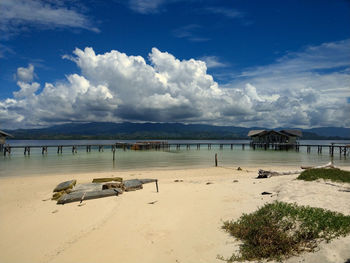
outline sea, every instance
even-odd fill
[[[141,151],[116,149],[114,162],[111,148],[105,147],[103,151],[99,152],[98,147],[92,147],[91,152],[86,152],[86,145],[113,144],[117,142],[137,142],[133,140],[12,140],[6,141],[10,146],[61,145],[78,145],[77,153],[72,153],[72,148],[68,147],[64,148],[62,154],[57,154],[57,147],[48,147],[48,153],[43,155],[40,148],[31,148],[31,155],[24,155],[24,148],[13,148],[10,155],[5,156],[1,152],[0,159],[0,176],[25,176],[76,173],[113,172],[124,170],[177,169],[212,167],[215,165],[214,158],[217,153],[218,165],[224,167],[250,167],[295,166],[307,165],[309,166],[327,164],[331,159],[327,146],[323,148],[322,154],[317,154],[317,147],[313,147],[308,154],[306,147],[301,147],[299,153],[294,150],[281,151],[258,149],[254,150],[246,146],[244,151],[240,145],[235,145],[232,150],[229,144],[220,149],[219,145],[212,145],[211,150],[204,144],[198,151],[196,145],[188,149],[183,145],[180,150],[173,147],[169,150],[153,150]],[[246,140],[168,140],[167,143],[200,143],[225,144],[250,143]],[[350,140],[301,140],[299,144],[322,145],[328,145],[332,143],[343,145],[350,145]],[[336,149],[333,159],[334,164],[338,166],[350,166],[350,155],[343,156]]]

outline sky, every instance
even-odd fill
[[[333,126],[350,128],[350,0],[225,0],[106,0],[0,0],[0,129],[36,128],[72,122],[173,122],[272,128],[281,127],[304,128]]]

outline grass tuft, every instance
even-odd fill
[[[303,171],[298,177],[297,179],[301,180],[310,181],[321,179],[330,180],[336,182],[343,182],[350,183],[350,171],[346,171],[334,168],[332,169],[318,168],[320,169],[311,169]]]
[[[345,216],[342,214],[319,208],[314,208],[306,206],[299,206],[282,202],[275,201],[274,203],[267,204],[251,214],[244,214],[236,221],[225,221],[222,228],[244,243],[240,246],[240,251],[238,255],[234,254],[228,259],[219,258],[229,262],[250,260],[281,260],[297,254],[303,251],[314,251],[320,241],[324,240],[328,241],[339,236],[344,236],[350,232],[350,216]]]

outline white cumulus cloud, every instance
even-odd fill
[[[337,42],[319,47],[309,48],[289,59],[284,58],[271,65],[264,67],[247,70],[241,77],[226,85],[219,85],[207,71],[208,66],[205,61],[193,59],[181,60],[169,53],[153,48],[148,57],[149,64],[142,56],[131,56],[115,50],[101,54],[96,54],[93,48],[75,49],[72,56],[63,56],[75,62],[82,73],[67,75],[66,80],[55,83],[45,83],[40,91],[40,84],[33,81],[35,73],[34,67],[30,65],[26,68],[18,68],[17,77],[19,90],[14,93],[14,97],[0,101],[0,121],[3,128],[32,127],[79,121],[109,121],[116,122],[125,121],[142,122],[146,121],[159,122],[209,123],[214,124],[275,127],[282,126],[307,127],[318,126],[350,126],[348,115],[349,109],[349,70],[338,70],[339,65],[347,67],[347,63],[328,59],[326,54],[332,54],[327,47],[334,49],[335,44],[341,51],[343,46]],[[326,73],[314,71],[316,61],[320,61],[322,56],[329,63],[321,61],[327,69]],[[303,70],[293,65],[296,63],[301,65],[303,60],[308,66]]]
[[[31,64],[29,64],[27,68],[21,67],[20,66],[17,70],[16,77],[19,81],[25,82],[29,82],[33,80],[34,76],[34,66]]]

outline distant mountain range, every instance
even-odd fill
[[[4,130],[12,135],[17,139],[247,139],[248,130],[267,129],[262,127],[253,127],[249,128],[230,126],[219,126],[200,124],[165,123],[133,123],[127,122],[121,123],[99,122],[94,122],[90,123],[74,123],[51,126],[51,127],[36,129],[28,129]],[[350,128],[325,127],[323,128],[301,129],[303,133],[302,139],[350,139]],[[278,128],[274,130],[287,129],[285,128]]]

